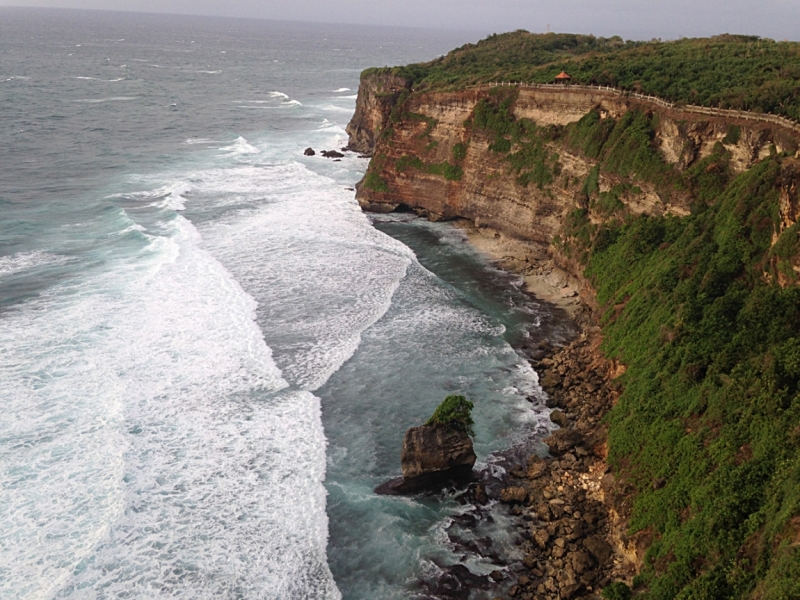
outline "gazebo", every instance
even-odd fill
[[[560,72],[555,78],[556,83],[564,84],[568,84],[571,80],[571,76],[567,73],[564,71]]]

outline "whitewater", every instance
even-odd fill
[[[535,372],[513,351],[512,342],[537,330],[549,317],[446,226],[402,217],[371,219],[359,209],[353,190],[368,162],[349,152],[340,162],[303,154],[304,148],[339,149],[348,142],[344,127],[353,112],[360,70],[376,64],[399,64],[429,59],[468,40],[468,34],[109,13],[0,8],[0,130],[0,344],[0,595],[4,598],[412,598],[416,579],[456,560],[441,532],[456,509],[454,503],[375,497],[373,487],[396,473],[403,430],[425,418],[445,394],[457,392],[476,398],[478,460],[491,463],[491,453],[549,425],[528,401],[541,392]]]

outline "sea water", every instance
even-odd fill
[[[541,397],[536,375],[512,347],[524,337],[566,336],[550,312],[520,294],[513,279],[494,269],[451,227],[398,216],[371,219],[360,211],[352,189],[367,167],[354,153],[337,162],[302,152],[343,147],[362,68],[430,59],[478,36],[468,33],[109,13],[1,8],[0,13],[0,542],[0,598],[412,598],[416,580],[458,560],[443,532],[458,505],[446,499],[377,497],[373,486],[399,474],[399,452],[405,428],[423,422],[446,394],[461,393],[475,401],[476,449],[481,465],[491,464],[493,453],[547,427],[543,412],[528,400]]]

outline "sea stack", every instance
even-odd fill
[[[376,493],[393,495],[411,493],[432,489],[438,489],[452,482],[457,483],[470,480],[476,459],[470,434],[472,422],[470,412],[473,405],[462,396],[448,396],[427,423],[421,426],[409,428],[405,435],[401,455],[402,477],[389,481],[376,488]]]

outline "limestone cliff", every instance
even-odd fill
[[[663,160],[681,173],[712,154],[720,143],[729,154],[731,169],[742,172],[771,153],[797,152],[799,134],[794,130],[775,123],[703,114],[598,89],[480,88],[448,92],[414,93],[402,78],[385,74],[362,79],[355,115],[348,128],[351,148],[373,155],[367,176],[357,187],[357,199],[364,210],[378,212],[410,209],[433,220],[463,218],[522,240],[534,242],[551,252],[553,240],[562,235],[566,216],[578,208],[589,208],[592,221],[600,220],[585,183],[597,162],[561,139],[547,142],[547,150],[555,157],[553,182],[540,186],[520,181],[512,172],[507,153],[492,151],[493,133],[473,127],[476,105],[500,93],[509,99],[510,111],[517,120],[527,119],[558,133],[595,110],[602,119],[619,119],[633,110],[649,114],[654,124],[653,148],[657,148]],[[613,190],[627,213],[655,215],[689,215],[692,197],[689,191],[673,190],[669,193],[633,173],[625,178],[601,169],[594,197]],[[569,268],[569,257],[559,256],[560,263]]]
[[[363,79],[359,88],[355,113],[353,118],[346,128],[349,138],[349,148],[365,155],[371,155],[376,144],[377,138],[380,133],[389,122],[391,117],[391,112],[403,92],[407,92],[408,84],[404,79],[388,74],[382,74]]]

